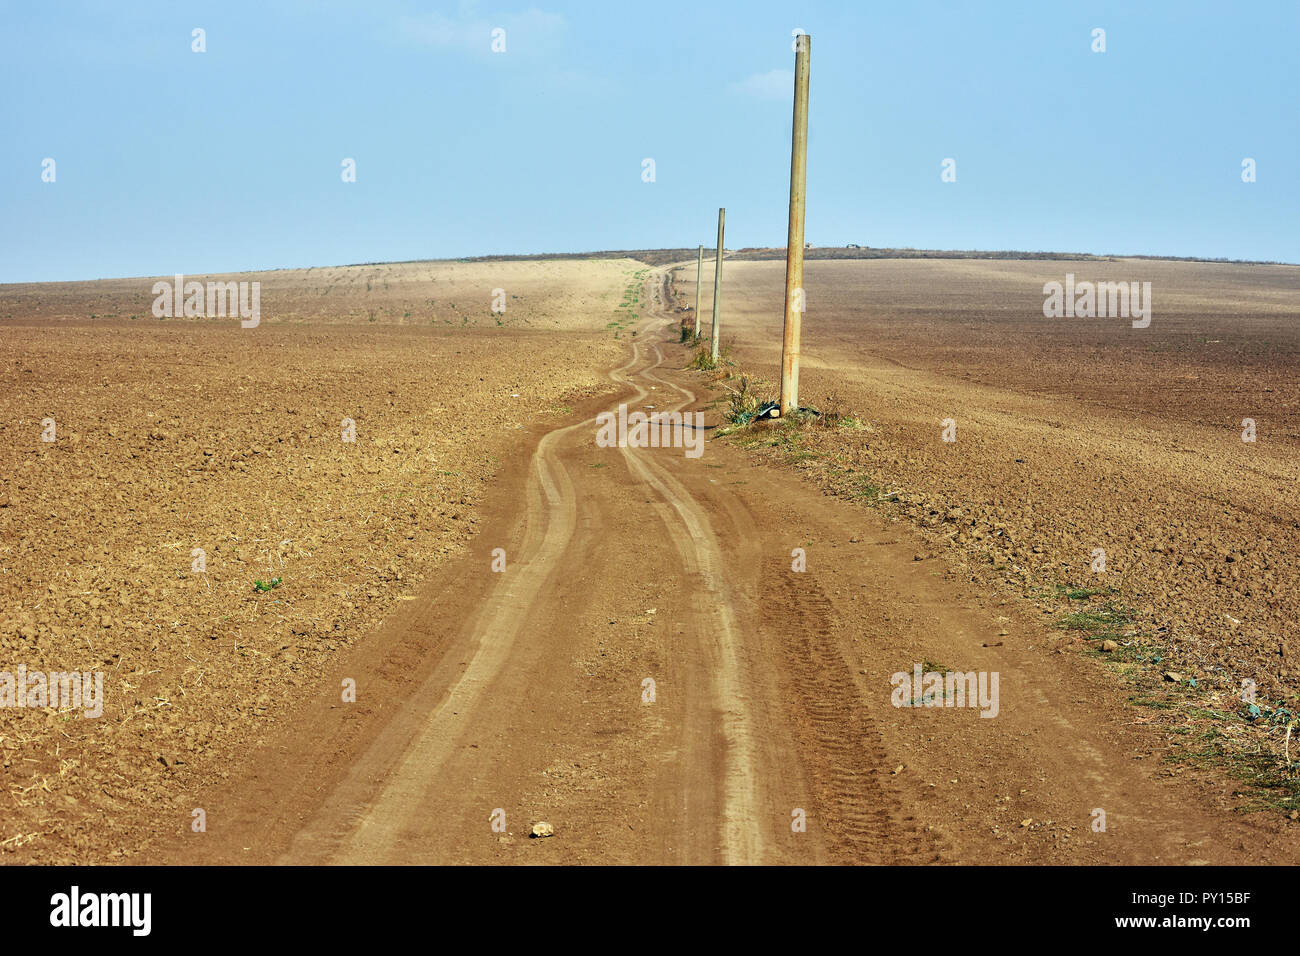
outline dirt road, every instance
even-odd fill
[[[576,410],[570,425],[529,431],[490,497],[471,552],[446,564],[411,601],[341,659],[334,680],[298,710],[227,785],[194,795],[207,814],[207,832],[178,834],[174,859],[203,862],[366,863],[1294,863],[1297,852],[1277,817],[1229,813],[1226,784],[1209,777],[1170,776],[1158,759],[1162,747],[1105,672],[1053,642],[1039,619],[956,578],[923,552],[909,527],[848,501],[822,496],[717,441],[693,459],[680,448],[598,448],[594,414],[618,404],[657,411],[700,408],[699,380],[685,371],[656,270],[644,282],[645,313],[625,364],[610,372],[623,393]],[[895,708],[891,674],[924,670],[999,672],[1000,700],[992,720],[973,708]],[[555,826],[552,839],[528,839],[538,820]],[[342,702],[340,687],[355,680],[357,703]],[[792,571],[795,549],[804,549],[807,570]]]

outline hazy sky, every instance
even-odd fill
[[[794,29],[812,34],[807,240],[815,244],[1047,250],[1300,260],[1300,2],[1087,2],[625,3],[422,3],[405,0],[334,2],[21,2],[0,2],[0,282],[208,272],[488,254],[681,246],[713,242],[717,206],[727,206],[728,246],[785,245]],[[1242,182],[1244,158],[1255,159],[1257,182]],[[356,160],[356,182],[341,181],[345,158]],[[194,28],[205,30],[206,53],[192,52]],[[505,53],[491,51],[493,29],[505,30]],[[956,182],[940,181],[946,158],[955,159]],[[1094,28],[1105,29],[1105,53],[1092,52]],[[655,182],[642,181],[645,158],[654,159]],[[54,183],[42,181],[45,159],[54,159]]]

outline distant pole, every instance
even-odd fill
[[[703,259],[703,247],[701,243],[699,247],[697,267],[697,291],[695,303],[694,328],[694,337],[697,342],[700,335],[700,305]]]
[[[725,208],[719,208],[718,218],[717,249],[715,268],[714,288],[712,308],[712,328],[711,359],[714,364],[718,363],[719,355],[720,333],[719,326],[722,265],[724,246]]]
[[[780,414],[784,415],[798,409],[799,360],[802,312],[805,305],[803,282],[806,185],[806,159],[810,37],[800,34],[797,38],[795,69],[786,284],[780,403]]]

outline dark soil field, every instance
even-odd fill
[[[734,438],[786,461],[813,482],[925,528],[936,552],[959,555],[965,572],[1043,604],[1042,612],[1093,653],[1112,637],[1119,647],[1098,654],[1129,677],[1146,672],[1161,693],[1182,686],[1200,711],[1233,715],[1193,734],[1195,756],[1218,757],[1222,735],[1262,736],[1275,755],[1262,777],[1285,786],[1271,794],[1295,809],[1295,780],[1277,772],[1300,683],[1300,387],[1300,267],[1132,260],[1045,262],[880,260],[807,263],[801,403],[847,417],[853,427],[751,430]],[[734,365],[724,385],[734,391],[743,372],[759,398],[775,396],[780,357],[784,262],[727,262],[723,337]],[[1044,318],[1044,282],[1063,282],[1068,271],[1081,281],[1150,281],[1153,307],[1149,328],[1134,328],[1127,318]],[[677,292],[686,303],[694,298],[694,269],[677,272]],[[1261,715],[1252,714],[1242,692],[1254,686]],[[1244,419],[1255,422],[1255,442],[1243,441]],[[946,419],[955,422],[955,442],[941,440]],[[1095,549],[1104,549],[1105,572],[1094,571]],[[711,304],[707,288],[702,309],[707,335]]]

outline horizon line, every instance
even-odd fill
[[[1137,253],[1098,253],[1033,250],[962,250],[909,247],[881,247],[847,244],[831,246],[808,245],[805,250],[805,260],[940,259],[1036,260],[1049,261],[1107,261],[1125,259],[1235,265],[1267,265],[1297,267],[1300,263],[1277,260],[1240,259],[1226,257],[1182,256]],[[662,265],[679,260],[663,258],[666,254],[689,253],[692,260],[698,253],[698,247],[660,247],[656,248],[594,250],[571,252],[511,253],[365,261],[345,263],[282,266],[237,270],[182,272],[186,276],[222,276],[319,269],[426,263],[470,263],[502,261],[551,261],[571,259],[606,259],[627,258],[653,265]],[[159,278],[178,274],[158,272],[140,274],[71,279],[2,281],[0,287],[18,285],[52,285]],[[724,249],[724,255],[731,259],[746,253],[744,260],[763,261],[786,257],[786,245],[776,246],[750,246]],[[705,245],[705,260],[715,259],[715,249]],[[653,263],[642,257],[647,255],[661,261]]]

